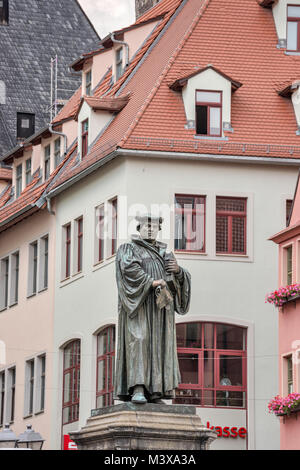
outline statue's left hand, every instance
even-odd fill
[[[172,259],[167,261],[166,261],[165,265],[167,273],[173,273],[178,274],[180,270],[180,268],[175,258]]]

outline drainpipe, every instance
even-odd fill
[[[46,195],[47,208],[48,212],[52,215],[55,215],[55,211],[52,210],[51,203],[51,199],[47,196]]]
[[[112,42],[117,43],[115,44],[120,44],[124,46],[125,46],[126,50],[125,66],[127,66],[129,62],[129,47],[128,43],[127,43],[123,41],[117,40],[114,38],[114,34],[116,33],[111,33],[111,38]]]
[[[59,135],[64,137],[64,156],[65,156],[67,152],[68,144],[67,135],[61,132],[55,131],[53,130],[52,123],[50,123],[49,126],[49,130],[52,134]]]

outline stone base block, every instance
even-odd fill
[[[93,410],[90,418],[80,431],[70,433],[70,437],[77,445],[79,450],[187,450],[208,450],[211,444],[216,438],[216,433],[203,425],[193,406],[158,404],[149,404],[137,405],[130,402],[119,405]]]

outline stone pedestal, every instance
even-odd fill
[[[129,402],[100,409],[93,410],[85,426],[79,431],[70,433],[70,437],[77,445],[79,450],[186,450],[208,450],[211,444],[216,438],[216,433],[203,425],[200,418],[196,413],[196,408],[192,406],[157,404],[148,404],[138,405]]]

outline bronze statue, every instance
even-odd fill
[[[167,245],[156,240],[158,233],[161,228],[162,218],[146,215],[137,218],[139,235],[133,235],[130,243],[125,243],[119,247],[116,258],[116,275],[119,298],[118,307],[119,311],[118,340],[115,381],[115,398],[124,401],[142,404],[147,402],[158,403],[163,399],[170,399],[174,397],[174,391],[180,382],[180,376],[176,346],[175,311],[179,314],[186,314],[189,308],[191,287],[190,280],[190,275],[186,269],[179,267],[173,254],[166,254]]]

